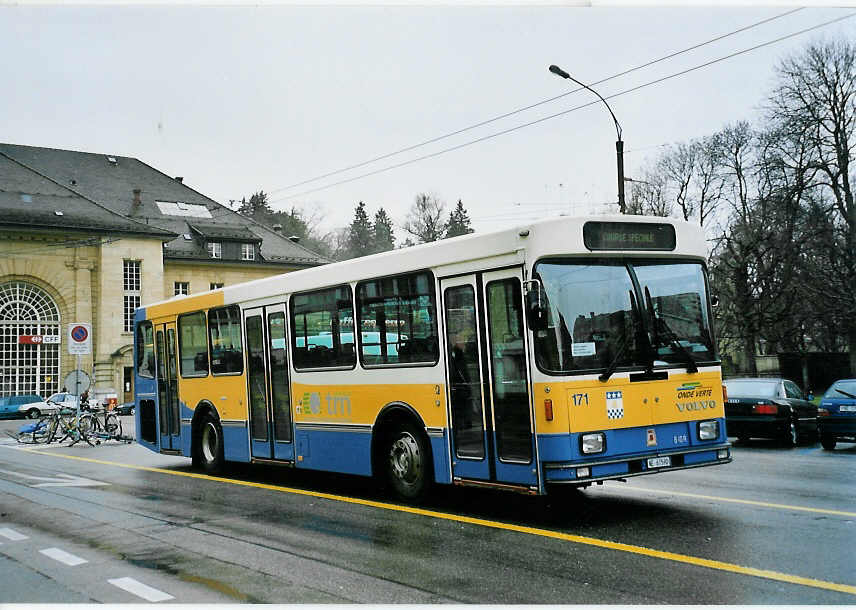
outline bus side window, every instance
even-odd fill
[[[291,297],[291,313],[293,360],[295,370],[321,368],[340,368],[355,365],[355,357],[353,346],[353,311],[350,286],[344,285],[309,293],[298,294]]]
[[[203,377],[208,375],[208,346],[205,329],[206,321],[204,312],[197,312],[189,314],[178,316],[179,358],[181,377]],[[204,355],[204,358],[200,358],[200,354]]]
[[[153,379],[155,370],[154,343],[152,322],[145,321],[140,323],[137,328],[137,368],[139,376]]]
[[[435,364],[438,360],[439,341],[436,316],[436,301],[433,275],[426,271],[360,282],[357,287],[358,328],[360,332],[360,353],[363,366],[406,364]]]
[[[213,374],[239,374],[243,372],[243,352],[241,336],[241,319],[239,307],[235,305],[209,310],[208,330],[211,343],[211,370]]]

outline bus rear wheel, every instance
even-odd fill
[[[385,456],[386,478],[396,495],[406,501],[416,501],[422,499],[428,491],[431,483],[431,456],[429,444],[423,432],[410,423],[404,423],[389,436]]]
[[[214,474],[222,471],[224,459],[222,428],[218,420],[210,414],[202,416],[193,446],[193,465],[202,469],[207,473]]]

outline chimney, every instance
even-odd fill
[[[281,234],[283,228],[281,224],[277,223],[272,226],[273,231],[277,233],[277,234]]]
[[[177,176],[173,179],[177,182],[181,184],[183,184],[183,177],[181,176]]]
[[[133,205],[135,209],[141,207],[141,189],[135,188],[133,191]]]

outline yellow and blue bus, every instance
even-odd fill
[[[555,218],[489,234],[474,234],[275,276],[141,307],[135,314],[135,399],[138,442],[153,451],[190,457],[196,467],[215,473],[227,462],[251,462],[377,477],[405,500],[419,500],[433,484],[487,486],[540,495],[559,485],[582,487],[607,480],[731,462],[725,427],[721,370],[713,329],[703,234],[696,226],[669,218],[621,217]]]

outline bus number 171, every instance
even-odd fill
[[[577,394],[573,394],[572,397],[574,406],[579,406],[583,404],[588,405],[589,403],[589,398],[587,393],[581,393]]]

